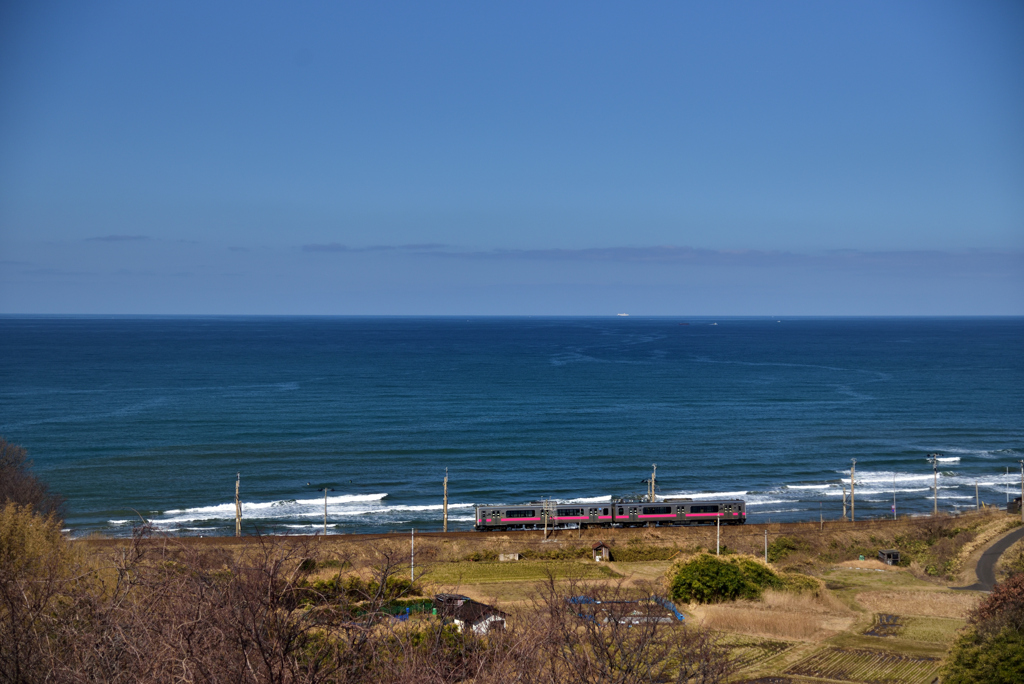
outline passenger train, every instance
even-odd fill
[[[737,499],[721,500],[668,499],[663,501],[621,500],[604,503],[577,504],[546,502],[535,502],[513,506],[475,505],[475,530],[493,530],[582,527],[641,527],[652,523],[656,525],[681,525],[714,524],[718,520],[722,524],[743,524],[746,520],[746,501]]]

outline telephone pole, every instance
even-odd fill
[[[893,516],[894,522],[897,518],[896,509],[896,476],[894,472],[893,477],[893,506],[892,508],[893,512]]]
[[[852,459],[851,476],[851,497],[850,501],[851,505],[851,522],[855,521],[855,474],[856,458]]]
[[[235,508],[236,506],[236,526],[235,537],[241,537],[241,506],[239,494],[240,482],[240,471],[236,475]]]
[[[1022,522],[1024,522],[1024,458],[1018,462],[1021,464],[1021,504],[1020,509]]]
[[[443,483],[443,530],[446,534],[448,530],[448,470],[446,467],[445,471],[445,475]]]
[[[933,516],[937,517],[938,508],[937,505],[937,461],[940,454],[936,453],[928,455],[933,464]]]

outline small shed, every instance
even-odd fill
[[[605,561],[610,561],[610,547],[603,542],[599,541],[592,544],[593,558],[594,562]]]
[[[498,558],[500,562],[514,561],[518,561],[521,557],[519,553],[501,553]]]
[[[460,632],[469,629],[475,634],[482,635],[494,630],[504,630],[507,614],[489,605],[480,603],[462,595],[448,594],[440,594],[435,596],[435,604],[438,615],[452,621]]]
[[[888,565],[894,566],[895,565],[899,565],[900,561],[900,554],[899,550],[890,549],[886,550],[880,550],[878,553],[878,557],[880,561]]]

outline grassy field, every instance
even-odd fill
[[[940,659],[932,657],[920,657],[861,649],[848,649],[829,647],[820,650],[788,668],[784,674],[850,682],[890,682],[894,684],[929,684],[938,674]]]
[[[952,619],[911,617],[905,620],[905,625],[899,634],[900,637],[911,640],[936,643],[947,645],[952,642],[958,630],[962,629],[966,624],[966,620]]]
[[[544,581],[551,575],[558,579],[607,579],[621,576],[601,564],[567,561],[512,561],[503,562],[438,563],[431,566],[422,579],[428,583],[443,585],[481,584],[488,583]]]

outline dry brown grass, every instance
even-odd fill
[[[982,597],[974,592],[920,591],[867,591],[856,594],[856,602],[867,611],[892,614],[963,619],[980,603]]]
[[[844,615],[851,614],[850,609],[830,592],[826,590],[816,594],[802,592],[798,593],[785,591],[777,591],[769,589],[764,591],[761,602],[767,609],[772,609],[801,612]]]
[[[786,592],[766,590],[759,602],[741,601],[698,608],[695,612],[706,627],[716,630],[787,639],[807,640],[826,637],[836,630],[835,625],[851,614],[850,610],[830,593],[826,591],[819,594]]]
[[[824,634],[824,622],[821,616],[810,613],[792,611],[770,610],[754,605],[718,605],[704,609],[702,624],[709,629],[759,636],[765,636],[788,639],[809,640]]]
[[[995,568],[997,581],[1004,581],[1011,573],[1024,571],[1024,538],[1009,547],[1003,554],[998,561]]]

